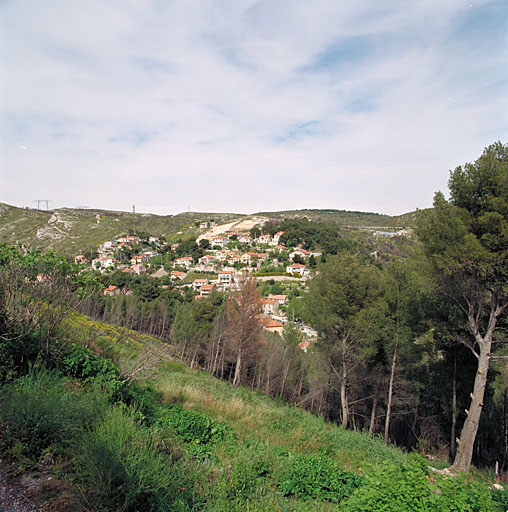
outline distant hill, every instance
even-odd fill
[[[163,216],[151,214],[125,212],[91,209],[79,209],[65,208],[48,211],[20,208],[0,203],[0,241],[12,244],[19,243],[47,250],[52,249],[68,257],[95,249],[106,240],[113,239],[124,234],[136,234],[145,233],[149,235],[167,238],[182,236],[197,236],[199,231],[195,226],[196,222],[213,219],[219,223],[241,218],[240,214],[216,213],[203,213],[187,212],[174,215]]]
[[[256,215],[272,218],[292,218],[305,217],[311,220],[329,222],[334,222],[341,226],[383,228],[401,228],[412,227],[415,217],[416,212],[407,213],[397,216],[392,216],[370,212],[366,212],[326,209],[303,209],[301,210],[291,210],[271,212],[259,212]]]
[[[411,226],[414,221],[415,211],[398,216],[393,216],[364,212],[354,212],[342,210],[317,209],[292,210],[273,212],[262,212],[251,215],[228,213],[206,213],[188,212],[166,216],[94,209],[79,209],[65,208],[47,211],[15,207],[0,202],[0,241],[12,244],[20,243],[47,250],[52,249],[63,255],[71,257],[81,252],[86,253],[97,248],[104,241],[126,234],[146,234],[165,238],[171,241],[181,237],[197,237],[201,232],[195,223],[213,219],[219,225],[230,222],[238,222],[243,219],[247,220],[256,216],[276,219],[306,217],[310,220],[334,222],[341,226],[384,228],[391,229]]]

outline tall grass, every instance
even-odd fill
[[[153,383],[161,394],[163,401],[170,403],[177,402],[188,408],[204,412],[229,425],[239,439],[249,439],[268,442],[273,446],[297,453],[317,453],[324,449],[345,469],[357,473],[360,467],[388,460],[401,465],[407,458],[406,454],[392,446],[387,446],[380,440],[365,433],[349,431],[329,423],[294,406],[289,406],[260,393],[243,388],[234,389],[229,383],[217,380],[204,372],[187,369],[176,371],[170,369],[166,375]]]
[[[80,437],[76,443],[78,472],[87,483],[90,490],[89,499],[93,504],[106,510],[127,512],[144,511],[185,511],[191,508],[193,483],[182,463],[173,461],[170,453],[163,454],[158,447],[163,444],[164,436],[160,431],[140,427],[137,414],[131,409],[121,406],[115,406],[109,410],[104,419],[96,428]]]
[[[85,429],[90,427],[96,419],[102,415],[107,405],[107,399],[98,391],[84,394],[73,388],[72,382],[60,379],[56,374],[43,369],[32,369],[28,374],[11,383],[0,388],[0,422],[2,426],[0,441],[4,449],[10,450],[17,444],[17,453],[35,461],[40,457],[43,451],[48,450],[64,455],[70,451],[73,438]]]

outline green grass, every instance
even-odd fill
[[[244,511],[321,512],[342,511],[501,512],[504,498],[501,494],[493,501],[486,483],[472,473],[454,480],[428,471],[427,461],[416,455],[408,454],[365,433],[345,430],[304,411],[243,387],[236,388],[200,370],[192,370],[174,361],[159,362],[158,377],[128,387],[123,383],[114,394],[109,392],[118,374],[110,362],[103,364],[90,352],[80,348],[67,354],[57,366],[61,373],[38,370],[0,388],[0,450],[32,468],[47,450],[72,464],[72,479],[79,484],[86,501],[85,509],[123,511],[152,510],[225,512]],[[74,314],[65,326],[74,339],[88,345],[93,338],[96,348],[119,338],[114,358],[120,365],[155,340]]]

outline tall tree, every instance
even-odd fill
[[[327,262],[321,266],[320,271],[310,282],[309,292],[304,299],[303,313],[309,323],[318,329],[320,337],[318,347],[326,356],[332,374],[338,379],[341,404],[341,422],[344,429],[348,426],[350,415],[350,404],[349,389],[352,373],[376,352],[375,342],[380,335],[381,323],[379,313],[387,309],[378,302],[382,300],[383,280],[382,272],[376,267],[365,265],[353,255],[344,254],[339,256],[331,256]]]
[[[257,287],[257,283],[254,278],[246,277],[239,284],[239,290],[231,294],[226,304],[226,340],[235,362],[235,370],[233,380],[233,385],[238,387],[246,371],[246,364],[254,358],[261,342],[262,327],[259,318],[261,311],[261,296]]]
[[[450,173],[449,185],[450,193],[449,202],[440,191],[434,196],[434,209],[419,214],[417,231],[432,265],[435,279],[441,291],[460,309],[469,335],[460,341],[471,350],[478,362],[470,404],[460,437],[453,467],[457,471],[467,471],[471,463],[474,443],[478,430],[485,392],[493,347],[496,340],[496,328],[508,307],[508,146],[498,142],[486,148],[481,156],[474,162],[460,166]]]
[[[388,277],[384,295],[388,308],[385,327],[386,337],[384,345],[384,349],[389,376],[387,389],[384,440],[388,444],[393,405],[397,402],[397,392],[397,382],[404,370],[408,373],[411,364],[418,359],[418,345],[413,342],[429,328],[422,322],[423,317],[424,287],[421,282],[420,275],[413,266],[418,262],[414,259],[396,261],[388,268]],[[409,390],[406,384],[404,391],[407,400]]]

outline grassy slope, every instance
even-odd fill
[[[244,440],[254,440],[266,443],[273,448],[284,449],[294,453],[316,453],[322,450],[332,450],[343,468],[356,473],[359,467],[368,464],[375,464],[383,460],[404,461],[407,455],[392,446],[385,446],[383,442],[367,434],[342,429],[300,409],[275,400],[260,392],[250,390],[241,386],[235,390],[230,383],[214,378],[206,372],[189,368],[172,360],[170,346],[157,371],[153,367],[150,383],[160,392],[164,403],[181,403],[184,407],[200,411],[228,424],[233,430],[237,438]],[[67,322],[75,337],[79,332],[82,343],[89,343],[92,339],[96,349],[103,350],[112,345],[112,349],[106,353],[121,367],[127,359],[141,354],[144,346],[160,345],[155,338],[126,329],[92,320],[80,314],[73,314]]]
[[[85,209],[74,209],[66,208],[48,212],[19,208],[0,203],[0,240],[11,244],[19,242],[29,246],[44,249],[53,249],[66,256],[71,257],[82,251],[87,252],[107,240],[129,233],[143,232],[153,236],[166,236],[170,238],[181,231],[188,235],[197,236],[198,232],[194,225],[196,221],[208,220],[212,217],[221,223],[241,216],[236,214],[217,214],[188,212],[170,216]]]

